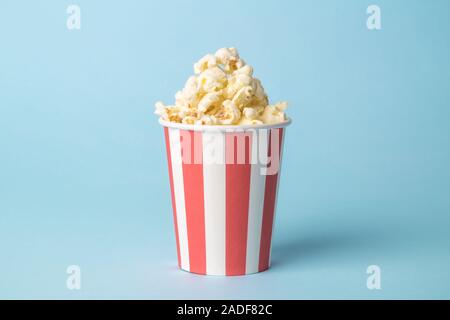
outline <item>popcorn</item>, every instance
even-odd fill
[[[204,113],[208,111],[215,106],[215,104],[219,103],[221,99],[221,97],[218,92],[215,92],[211,93],[207,93],[199,102],[197,106],[197,108],[200,112]]]
[[[182,121],[183,124],[195,124],[197,120],[197,118],[193,116],[187,116],[183,118]]]
[[[245,86],[252,85],[252,81],[253,81],[252,77],[249,76],[244,74],[237,74],[239,75],[231,76],[228,81],[228,85],[224,93],[226,98],[230,98],[232,99],[237,92],[242,88]]]
[[[207,54],[194,64],[195,75],[188,78],[183,89],[175,93],[175,105],[165,105],[159,101],[155,103],[155,113],[166,121],[188,124],[203,125],[249,125],[272,124],[286,121],[285,110],[287,106],[286,101],[270,105],[266,94],[260,80],[253,77],[253,68],[240,58],[236,48],[220,48],[213,54]]]
[[[262,86],[261,82],[257,79],[254,79],[253,84],[252,82],[254,93],[254,99],[258,102],[260,102],[267,106],[268,103],[268,99],[263,87]]]
[[[241,67],[240,68],[233,72],[233,74],[244,74],[250,76],[252,76],[253,72],[253,68],[249,65],[245,65]]]
[[[282,102],[274,105],[270,105],[266,106],[261,116],[261,120],[265,123],[276,123],[285,121],[285,117],[284,110],[285,110],[287,106],[287,102]]]
[[[254,109],[256,108],[247,107],[243,109],[243,112],[244,118],[251,120],[255,120],[257,118],[258,114],[258,112]]]
[[[155,104],[155,109],[156,109],[154,113],[160,116],[161,117],[165,117],[167,116],[167,112],[166,107],[161,101],[157,101]]]
[[[178,106],[195,105],[196,103],[198,88],[197,77],[193,76],[191,76],[186,82],[185,86],[182,90],[177,92],[175,95],[175,99],[176,103],[174,103]]]
[[[222,105],[222,107],[219,111],[219,112],[214,115],[217,119],[219,124],[229,125],[230,124],[237,124],[241,117],[241,113],[238,107],[230,100],[225,100]]]
[[[225,87],[227,83],[227,76],[223,70],[216,66],[203,71],[198,77],[198,82],[201,90],[205,92],[217,91]]]
[[[239,121],[238,125],[258,125],[265,124],[260,120],[254,119],[242,118],[240,122]]]
[[[239,90],[234,96],[232,100],[232,101],[238,108],[242,108],[247,105],[251,100],[253,96],[253,90],[251,86],[246,86],[239,89]]]
[[[220,64],[224,65],[228,65],[232,62],[234,62],[234,63],[239,59],[239,55],[236,49],[234,48],[222,48],[218,50],[217,50],[214,56]]]
[[[217,120],[215,116],[204,115],[198,120],[197,120],[195,124],[204,125],[213,125],[217,124]]]
[[[194,71],[197,75],[198,74],[202,72],[209,68],[211,68],[217,65],[217,62],[216,57],[211,54],[207,54],[196,63],[194,65]]]

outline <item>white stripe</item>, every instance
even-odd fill
[[[186,214],[185,205],[184,188],[181,153],[180,133],[179,129],[169,128],[169,132],[170,148],[172,168],[173,184],[177,218],[177,224],[180,250],[181,268],[188,271],[190,270],[189,261],[188,239],[187,234]]]
[[[279,184],[281,173],[282,159],[284,140],[284,136],[286,128],[282,129],[284,130],[278,129],[271,129],[274,130],[279,130],[280,135],[282,135],[282,141],[280,146],[279,157],[280,157],[279,162],[279,166],[277,180],[276,192],[274,204],[273,220],[272,225],[272,233],[270,244],[269,253],[269,257],[268,266],[270,267],[271,263],[271,259],[272,247],[274,236],[274,230],[276,215],[276,211],[278,198],[279,190]]]
[[[261,168],[266,167],[265,162],[267,161],[268,135],[268,130],[261,129],[259,130],[255,130],[252,137],[252,161],[250,183],[249,208],[248,221],[247,249],[246,254],[246,274],[258,272],[261,234],[263,215],[265,189],[266,175],[261,174]],[[266,158],[261,160],[261,154]]]
[[[204,208],[205,218],[205,231],[206,253],[206,273],[210,275],[226,275],[226,269],[225,259],[226,255],[226,202],[225,149],[224,134],[220,132],[206,132],[202,133],[203,149]]]

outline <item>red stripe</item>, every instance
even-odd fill
[[[202,139],[201,132],[189,131],[180,131],[181,134],[180,138],[183,151],[190,147],[190,159],[184,156],[182,166],[184,183],[185,203],[188,243],[190,271],[195,273],[206,274],[206,257],[205,234],[204,205],[203,174],[203,167],[202,163],[195,163],[194,159],[201,159],[202,155]],[[183,144],[183,136],[188,138]]]
[[[170,181],[171,196],[173,211],[173,216],[175,228],[176,244],[177,248],[178,266],[181,267],[180,249],[179,244],[178,228],[177,223],[177,213],[175,200],[174,189],[173,181],[172,166],[171,158],[170,143],[169,135],[167,127],[164,127],[164,131],[166,146],[166,150],[168,162],[169,177]]]
[[[246,264],[246,256],[248,217],[250,186],[251,162],[251,135],[243,133],[227,133],[226,136],[226,234],[226,275],[241,275],[245,274]],[[236,163],[238,151],[245,152],[245,162],[241,164]],[[247,143],[243,145],[239,148],[236,137],[246,139]]]
[[[261,233],[260,250],[259,261],[259,271],[266,270],[269,266],[270,250],[271,246],[272,230],[275,208],[275,204],[277,189],[278,172],[275,174],[266,176],[265,192],[263,214],[262,226]],[[273,130],[279,130],[279,144],[278,146],[279,150],[278,155],[281,155],[282,137],[283,133],[283,129],[271,129],[269,135],[269,143],[268,154],[270,158],[271,153],[273,146],[272,147],[271,137]],[[281,165],[281,159],[279,159],[279,165]]]

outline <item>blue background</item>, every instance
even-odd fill
[[[450,298],[450,153],[449,148],[450,126],[450,38],[449,1],[360,1],[120,1],[74,1],[81,9],[81,30],[69,31],[66,27],[68,1],[0,1],[0,298],[238,298],[340,298]],[[192,71],[192,64],[204,54],[225,46],[236,46],[261,80],[272,101],[289,100],[288,113],[294,120],[287,133],[272,256],[272,267],[268,272],[244,277],[204,277],[177,270],[175,245],[163,133],[153,113],[154,102],[161,99],[168,104]],[[371,31],[366,28],[366,7],[372,3],[381,6],[382,30]],[[72,264],[82,267],[82,290],[66,289],[66,267]],[[381,290],[366,289],[366,268],[373,263],[381,267]]]

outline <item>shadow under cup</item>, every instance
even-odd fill
[[[281,158],[285,129],[290,124],[290,120],[275,125],[241,126],[217,126],[189,125],[167,122],[160,119],[160,124],[164,126],[178,259],[178,266],[185,271],[208,275],[244,275],[263,271],[269,268],[270,262],[271,243],[281,162]]]

